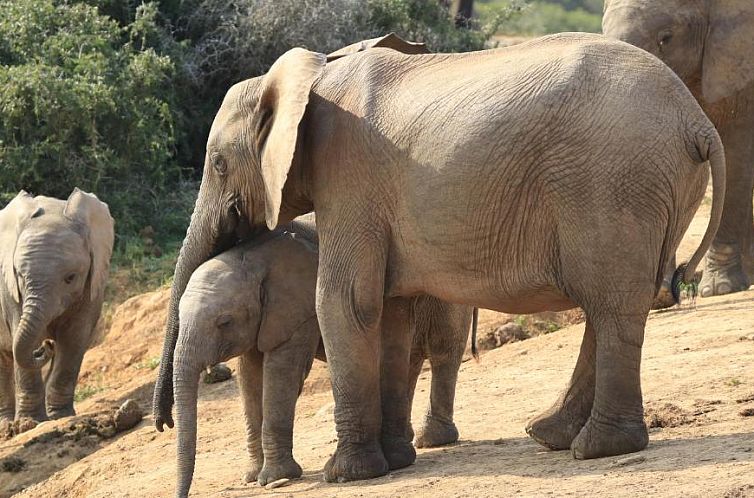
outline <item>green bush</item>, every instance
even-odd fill
[[[130,233],[151,222],[154,212],[144,208],[165,194],[180,178],[180,171],[173,159],[176,139],[182,132],[174,127],[178,111],[170,82],[175,72],[171,58],[143,45],[142,38],[156,9],[148,4],[138,9],[135,23],[124,28],[92,7],[81,3],[57,4],[51,0],[2,0],[0,4],[0,104],[0,182],[5,192],[14,193],[21,189],[65,199],[75,186],[97,193],[110,207],[120,233]]]
[[[564,0],[562,1],[542,1],[530,2],[523,10],[521,15],[502,26],[501,33],[508,34],[537,35],[570,31],[601,32],[602,0]],[[497,9],[503,8],[510,4],[509,0],[483,0],[478,3],[476,11],[482,20],[490,18]]]

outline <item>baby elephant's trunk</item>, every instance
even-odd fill
[[[197,430],[197,407],[198,385],[201,368],[194,365],[181,355],[177,353],[174,368],[173,380],[176,406],[177,424],[177,478],[176,497],[187,497],[192,481],[195,465]]]

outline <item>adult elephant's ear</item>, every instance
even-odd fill
[[[703,61],[702,90],[704,99],[711,103],[730,96],[741,90],[754,81],[754,0],[716,0],[710,3],[710,12],[708,33],[705,45]]]
[[[30,218],[35,212],[35,203],[31,195],[22,190],[13,200],[0,211],[0,268],[3,284],[15,302],[19,304],[21,298],[13,262],[17,240],[24,222]]]
[[[342,57],[366,50],[370,48],[389,48],[407,54],[425,54],[430,52],[424,43],[411,42],[403,39],[394,33],[389,34],[381,37],[360,41],[342,48],[327,55],[327,61],[330,62]]]
[[[110,214],[108,206],[93,194],[86,193],[76,187],[66,202],[63,214],[68,218],[79,222],[88,228],[88,239],[91,262],[89,277],[90,297],[93,300],[102,294],[107,281],[108,273],[114,240],[114,221]]]
[[[261,157],[261,170],[265,188],[265,211],[267,225],[271,230],[277,226],[284,185],[293,162],[298,136],[299,125],[304,115],[313,83],[323,71],[326,62],[324,54],[311,52],[301,48],[294,48],[282,55],[273,65],[264,78],[257,108],[255,112],[254,122],[257,139],[257,148]]]

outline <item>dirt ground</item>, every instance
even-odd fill
[[[628,456],[576,462],[568,452],[550,452],[527,437],[523,429],[527,420],[550,405],[564,386],[576,361],[584,324],[573,325],[484,353],[479,361],[464,362],[459,378],[455,415],[462,441],[449,447],[418,451],[416,464],[379,479],[339,485],[322,483],[321,468],[337,444],[325,365],[316,364],[297,407],[294,454],[305,470],[304,477],[272,492],[240,481],[246,466],[242,414],[235,382],[200,386],[198,456],[192,496],[241,497],[253,495],[330,497],[391,496],[632,496],[737,497],[754,495],[754,289],[733,295],[699,300],[692,306],[651,313],[647,327],[641,374],[651,441],[647,450]],[[89,396],[77,404],[78,418],[44,423],[30,431],[0,443],[0,496],[49,497],[165,497],[173,495],[175,474],[174,432],[156,433],[149,415],[135,429],[107,440],[90,433],[71,436],[70,425],[134,398],[148,411],[162,338],[168,291],[161,290],[132,299],[117,310],[108,336],[85,357],[79,391]],[[680,251],[681,258],[691,252],[706,227],[706,204],[692,225]],[[418,384],[413,421],[419,425],[429,392],[429,372],[423,373]],[[483,311],[480,326],[482,332],[512,319],[502,314]],[[544,319],[562,323],[561,317],[545,315]]]

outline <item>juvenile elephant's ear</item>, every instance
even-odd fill
[[[708,33],[705,45],[703,61],[702,90],[704,99],[711,103],[733,95],[754,81],[754,0],[716,0],[710,3],[710,12]]]
[[[31,217],[35,210],[35,204],[32,196],[24,191],[20,191],[14,199],[0,211],[0,270],[2,274],[3,283],[16,303],[20,303],[20,293],[13,262],[16,244],[23,222]]]
[[[323,70],[326,62],[323,54],[311,52],[301,48],[294,48],[285,53],[273,64],[263,81],[258,106],[255,112],[257,142],[261,157],[261,169],[266,192],[265,205],[267,226],[272,230],[277,226],[284,185],[293,162],[298,136],[298,129],[308,103],[311,88]]]
[[[66,203],[63,214],[70,219],[80,222],[88,228],[88,238],[91,262],[89,278],[90,292],[90,298],[94,300],[103,293],[106,284],[114,240],[114,221],[110,214],[108,206],[94,195],[87,193],[75,188]]]
[[[411,42],[404,40],[394,33],[389,34],[381,37],[360,41],[342,48],[327,55],[327,61],[330,62],[342,57],[372,48],[389,48],[407,54],[425,54],[430,52],[424,43]]]
[[[262,314],[258,335],[257,345],[260,352],[267,352],[290,340],[295,331],[304,326],[309,326],[308,322],[317,320],[315,309],[317,262],[317,252],[310,245],[296,241],[287,241],[288,243],[275,247],[275,258],[268,258],[272,261],[262,282],[261,310]],[[292,238],[296,235],[287,234],[283,236]]]

